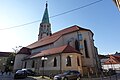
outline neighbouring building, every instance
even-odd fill
[[[35,71],[36,73],[41,74],[43,73],[43,69],[44,70],[44,74],[47,75],[60,73],[67,70],[77,70],[81,72],[82,74],[86,74],[90,73],[92,74],[97,73],[97,72],[99,69],[98,60],[99,62],[97,49],[94,45],[93,33],[90,29],[86,29],[75,25],[69,27],[54,33],[51,32],[51,25],[49,19],[47,4],[46,2],[46,6],[45,11],[43,16],[42,21],[40,24],[39,32],[38,37],[38,41],[35,42],[27,46],[22,48],[17,54],[15,59],[14,70],[20,69],[23,68],[29,68]]]
[[[115,4],[119,10],[120,12],[120,0],[113,0]]]
[[[7,59],[8,59],[10,54],[12,53],[8,52],[0,52],[0,65],[1,63],[0,67],[0,71],[4,71],[7,61]]]
[[[101,60],[101,68],[105,70],[113,69],[114,70],[120,70],[120,53],[116,52],[115,54],[107,55],[99,55],[99,59]]]
[[[106,68],[104,68],[104,64],[109,58],[109,56],[107,55],[100,55],[99,53],[100,64],[101,62],[101,68],[104,69]]]
[[[120,70],[120,56],[112,55],[110,55],[108,59],[104,62],[103,67],[103,69],[109,70],[110,69],[116,70]]]

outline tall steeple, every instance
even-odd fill
[[[46,7],[44,13],[42,20],[42,23],[49,23],[49,19],[48,10],[47,8],[48,4],[46,2]]]
[[[46,1],[46,7],[43,15],[42,22],[40,24],[39,31],[38,40],[42,39],[44,37],[52,35],[51,34],[51,25],[49,21],[49,20],[48,7],[47,9],[48,5]]]

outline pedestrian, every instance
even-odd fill
[[[1,74],[3,75],[4,71],[1,70]]]

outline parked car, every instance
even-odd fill
[[[35,72],[30,69],[22,69],[22,70],[26,71],[28,77],[29,76],[34,76],[35,74]]]
[[[27,75],[26,71],[22,70],[20,70],[16,71],[16,73],[14,75],[14,79],[19,79],[28,77],[27,76]]]
[[[116,74],[116,71],[112,69],[109,69],[108,72],[111,76],[112,75]]]
[[[63,73],[64,74],[59,74],[54,76],[54,80],[80,80],[81,76],[80,72],[79,72],[75,70],[69,70]]]

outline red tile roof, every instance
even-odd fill
[[[111,56],[110,57],[105,63],[106,64],[120,64],[120,56],[109,55]]]
[[[91,30],[79,27],[80,26],[73,25],[75,26],[72,26],[68,28],[61,30],[55,33],[50,36],[48,36],[39,40],[40,41],[37,41],[27,46],[27,48],[33,49],[41,46],[47,45],[53,43],[57,40],[63,35],[69,33],[80,30],[85,30],[86,32],[86,30],[91,32],[93,34]]]
[[[12,53],[8,52],[0,52],[0,57],[10,57],[8,56]]]
[[[26,58],[32,58],[44,56],[56,54],[63,53],[80,53],[80,52],[76,50],[72,47],[68,45],[66,45],[59,47],[50,49],[44,50],[39,53],[34,55],[35,54],[33,54]]]

